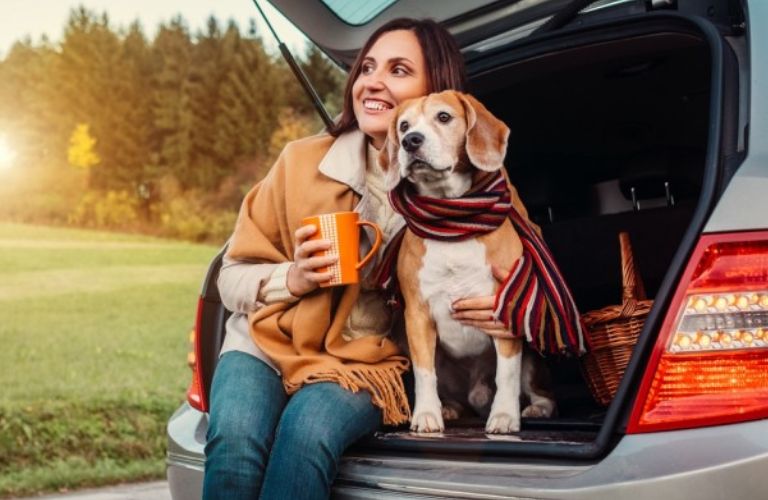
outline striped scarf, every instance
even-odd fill
[[[511,221],[523,244],[523,253],[497,291],[494,309],[494,318],[500,320],[518,337],[523,335],[532,347],[541,354],[571,353],[578,354],[585,352],[584,329],[573,298],[547,246],[535,229],[514,208],[506,181],[500,172],[484,175],[463,197],[451,199],[434,198],[418,195],[411,183],[403,182],[388,194],[395,211],[404,216],[408,228],[420,237],[448,241],[460,241],[493,231],[507,219]],[[403,235],[399,234],[388,246],[380,270],[380,284],[392,287],[395,257]]]

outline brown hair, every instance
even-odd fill
[[[337,137],[357,126],[357,122],[353,109],[352,87],[361,72],[362,62],[364,58],[378,39],[385,33],[400,30],[409,30],[414,32],[418,40],[424,56],[424,60],[430,63],[426,65],[427,81],[427,91],[431,93],[450,89],[464,91],[466,84],[466,75],[463,57],[456,42],[451,34],[443,27],[432,19],[397,18],[386,23],[376,30],[369,38],[360,51],[349,73],[344,92],[344,102],[340,119],[329,131],[332,136]]]

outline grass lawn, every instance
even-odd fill
[[[197,295],[208,264],[217,251],[216,247],[131,235],[5,223],[0,223],[0,385],[0,494],[4,496],[161,476],[164,471],[165,421],[182,400],[190,376],[185,356],[189,348],[188,333],[194,319]]]

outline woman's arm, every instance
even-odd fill
[[[331,278],[331,272],[317,272],[317,268],[324,267],[336,262],[338,258],[336,255],[313,257],[314,253],[330,248],[330,240],[308,240],[317,230],[314,225],[300,227],[295,234],[296,239],[294,260],[281,263],[253,263],[236,260],[225,254],[217,283],[222,301],[225,307],[234,312],[247,313],[254,312],[265,305],[280,302],[294,302],[301,296],[314,290],[323,282]]]
[[[291,262],[287,262],[282,264],[268,263],[257,264],[233,259],[225,254],[217,283],[223,305],[230,311],[246,314],[257,310],[265,305],[282,300],[287,301],[298,300],[288,290],[286,286],[286,274]]]

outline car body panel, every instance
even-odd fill
[[[750,89],[747,140],[748,149],[746,157],[727,187],[705,227],[705,232],[717,232],[739,230],[764,229],[768,227],[768,152],[768,90],[768,61],[764,51],[768,51],[768,32],[759,26],[748,31],[749,43]],[[765,19],[768,14],[768,2],[760,1],[750,1],[747,16],[753,19]]]
[[[193,408],[185,401],[172,415],[167,425],[167,434],[168,438],[166,459],[169,488],[173,498],[178,499],[186,499],[199,498],[202,490],[202,479],[205,460],[204,449],[208,424],[208,415]]]

